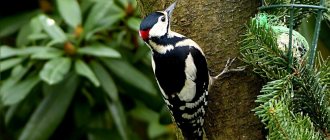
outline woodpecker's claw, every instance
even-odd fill
[[[237,72],[245,70],[246,66],[241,66],[234,69],[229,69],[234,61],[236,60],[236,57],[232,59],[228,58],[230,59],[228,59],[226,64],[225,67],[221,73],[214,77],[212,78],[215,80],[222,76],[223,75],[230,72]]]

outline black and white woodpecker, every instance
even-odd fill
[[[178,33],[171,31],[170,26],[171,16],[176,5],[176,1],[166,9],[167,10],[154,12],[146,16],[141,23],[139,34],[146,44],[148,45],[152,52],[152,66],[155,76],[164,99],[177,125],[180,129],[183,135],[186,140],[201,140],[203,137],[203,130],[204,118],[208,102],[208,88],[212,81],[228,71],[228,67],[233,61],[228,60],[225,70],[215,77],[210,77],[206,60],[203,52],[199,45],[192,40]],[[234,69],[230,71],[235,71]]]

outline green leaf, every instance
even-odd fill
[[[118,22],[126,16],[126,12],[121,8],[115,4],[113,4],[110,9],[107,10],[106,13],[103,18],[99,19],[98,21],[93,24],[95,24],[94,28],[93,28],[88,32],[86,32],[85,38],[86,40],[90,40],[96,32],[99,32],[103,30],[108,30],[106,29],[112,28],[112,26],[116,23],[120,23]]]
[[[148,127],[148,134],[149,138],[153,139],[157,139],[156,138],[161,136],[167,133],[168,133],[168,128],[164,125],[159,124],[156,120],[155,122],[150,123]]]
[[[97,1],[91,0],[83,0],[85,1],[81,1],[79,2],[82,15],[87,15],[87,14],[90,10],[92,5]]]
[[[157,91],[150,80],[148,78],[135,68],[133,66],[126,62],[121,60],[109,59],[101,59],[108,68],[117,76],[122,80],[132,86],[143,91],[152,95],[157,95]]]
[[[20,63],[25,59],[20,57],[18,58],[13,58],[2,61],[1,60],[0,72],[4,71],[13,67]]]
[[[94,60],[91,64],[91,66],[95,74],[99,80],[103,89],[109,96],[113,101],[118,101],[118,91],[116,86],[111,76],[101,64],[95,61]]]
[[[4,46],[0,46],[0,59],[1,59],[13,56],[17,54],[16,49],[13,48],[5,45]]]
[[[139,26],[141,22],[141,19],[133,17],[132,17],[128,19],[127,23],[130,28],[136,31],[140,30],[139,29]]]
[[[159,122],[162,124],[171,124],[172,122],[171,114],[170,113],[166,105],[164,105],[159,113],[160,117]]]
[[[76,60],[75,65],[75,70],[78,74],[87,78],[97,87],[101,86],[100,85],[99,81],[98,80],[93,72],[87,64],[81,60],[77,59],[79,60]]]
[[[57,5],[59,12],[63,18],[65,22],[73,28],[75,28],[79,25],[81,25],[81,21],[82,21],[80,8],[78,3],[77,0],[56,0]]]
[[[23,26],[19,32],[16,39],[16,44],[18,47],[27,45],[29,42],[28,36],[31,34],[32,34],[32,30],[30,24],[27,24]]]
[[[106,15],[109,9],[111,9],[111,6],[113,6],[113,0],[110,0],[106,1],[100,1],[98,2],[94,5],[93,6],[90,13],[89,14],[84,25],[84,29],[86,33],[90,31],[95,27],[98,22],[99,21]]]
[[[150,54],[150,49],[147,47],[145,47],[141,45],[141,47],[138,47],[136,53],[135,53],[133,58],[133,62],[137,62],[144,58],[148,57],[149,59],[150,57],[149,52]],[[149,62],[151,62],[150,60]]]
[[[158,122],[159,120],[159,114],[158,114],[154,111],[148,108],[141,102],[137,101],[136,104],[135,108],[130,111],[129,114],[135,118],[148,123],[154,122]]]
[[[30,12],[24,12],[21,14],[10,16],[3,18],[0,19],[0,38],[7,36],[15,32],[22,26],[27,23],[28,23],[29,20],[38,13],[41,11],[32,11]]]
[[[1,104],[5,104],[3,102],[5,96],[8,96],[10,100],[12,99],[10,98],[14,96],[13,95],[17,94],[19,95],[23,95],[28,93],[29,92],[28,89],[24,89],[19,91],[23,93],[15,93],[17,92],[12,90],[17,90],[17,86],[20,80],[22,83],[22,77],[25,76],[28,71],[32,65],[29,65],[24,67],[21,65],[17,65],[12,69],[10,77],[2,82],[0,86],[0,100]],[[26,93],[23,92],[28,92]],[[11,94],[12,93],[13,93],[15,94]],[[6,117],[7,119],[7,114]]]
[[[78,53],[83,54],[91,55],[100,57],[104,57],[117,58],[121,57],[120,53],[118,53],[115,49],[102,45],[97,45],[95,46],[88,46],[81,48],[78,49]]]
[[[41,46],[31,46],[23,48],[14,48],[6,46],[1,46],[0,49],[0,59],[7,58],[13,56],[17,56],[17,55],[21,56],[35,54],[40,53],[44,53],[54,51],[59,51],[59,50],[54,48]]]
[[[40,15],[38,18],[44,30],[51,38],[57,42],[63,42],[67,40],[67,38],[65,34],[62,29],[58,26],[56,24],[54,20],[44,15]]]
[[[71,59],[69,58],[64,58],[63,57],[59,58],[53,59],[49,61],[45,64],[43,68],[40,72],[39,75],[43,81],[44,81],[51,85],[55,84],[61,81],[68,72],[70,70],[71,64]]]
[[[43,29],[42,23],[39,21],[39,16],[35,16],[37,17],[32,18],[30,22],[31,29],[33,33],[41,33]]]
[[[109,140],[107,139],[111,138],[111,140],[122,140],[122,139],[116,130],[111,129],[107,128],[89,128],[88,131],[88,135],[87,133],[89,140]]]
[[[29,41],[30,40],[33,41],[45,39],[49,38],[49,36],[45,33],[35,33],[28,36]]]
[[[2,101],[4,104],[5,105],[12,105],[17,103],[24,99],[27,95],[37,83],[39,83],[40,80],[38,76],[36,75],[33,76],[27,79],[17,83],[10,88],[7,88],[7,90],[0,94],[1,96],[2,94]]]
[[[107,101],[107,105],[109,110],[110,110],[112,117],[121,136],[123,140],[128,140],[128,136],[127,131],[128,133],[126,118],[124,112],[124,110],[120,102],[118,101],[116,102],[114,101],[110,103],[111,102]]]
[[[18,65],[16,66],[12,69],[11,74],[9,78],[5,80],[4,81],[0,86],[1,87],[0,90],[0,96],[1,96],[9,90],[14,87],[17,82],[20,81],[23,76],[27,73],[31,66],[32,65],[29,65],[25,67],[22,66],[22,65]]]
[[[74,95],[76,89],[79,82],[76,75],[73,72],[70,77],[58,84],[51,86],[47,86],[44,91],[46,96],[37,108],[33,113],[26,125],[22,131],[21,135],[19,136],[19,140],[47,140],[54,132],[58,126],[62,121]]]
[[[49,49],[43,51],[37,52],[33,54],[32,54],[31,58],[34,59],[53,59],[59,57],[61,57],[64,53],[63,51],[53,48]]]

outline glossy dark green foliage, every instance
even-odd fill
[[[260,76],[267,82],[262,88],[257,98],[256,102],[258,106],[253,110],[265,126],[267,130],[267,139],[274,140],[286,140],[290,139],[309,140],[326,140],[329,133],[330,121],[330,114],[329,110],[330,104],[330,96],[329,92],[330,58],[325,44],[319,47],[320,52],[316,58],[314,65],[310,67],[307,62],[307,57],[299,61],[288,68],[288,62],[289,58],[280,49],[277,36],[274,36],[274,32],[271,26],[270,20],[263,21],[262,18],[253,18],[248,24],[248,28],[240,49],[242,56],[242,60],[253,67],[253,71]],[[303,23],[300,32],[305,36],[307,41],[311,44],[313,29],[315,25],[314,21],[308,21],[312,23]],[[323,44],[322,36],[329,38],[329,33],[323,32],[330,29],[326,26],[322,26],[319,44]],[[283,0],[273,0],[279,3],[284,3],[289,1]],[[270,13],[279,12],[278,9],[266,11]],[[322,22],[326,23],[329,22],[327,19]],[[283,18],[277,15],[275,17]],[[288,16],[284,12],[284,16]],[[304,19],[307,16],[303,15]],[[284,27],[286,25],[279,25]]]
[[[31,12],[21,12],[15,15],[0,18],[0,59],[1,63],[0,72],[1,76],[0,85],[0,139],[42,140],[51,139],[81,139],[91,140],[116,139],[120,140],[141,139],[173,139],[173,132],[170,126],[171,120],[170,116],[165,108],[151,69],[149,50],[138,36],[140,19],[135,0],[55,0],[51,2],[40,3],[40,10],[36,9]],[[52,8],[47,7],[48,3]]]

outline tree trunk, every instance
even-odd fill
[[[244,28],[247,22],[257,11],[258,4],[257,0],[179,0],[173,14],[171,29],[192,39],[198,43],[203,49],[208,61],[209,68],[211,71],[211,75],[217,75],[224,67],[228,58],[239,57],[239,42],[245,30]],[[255,99],[261,88],[261,80],[248,69],[243,72],[235,72],[228,74],[221,79],[215,82],[209,93],[209,105],[206,118],[206,122],[204,128],[208,139],[233,140],[253,140],[266,139],[262,133],[263,127],[258,119],[251,110],[256,107]],[[166,0],[137,0],[142,15],[144,16],[151,12],[164,9],[174,1]],[[244,65],[245,64],[237,60],[232,67]]]

